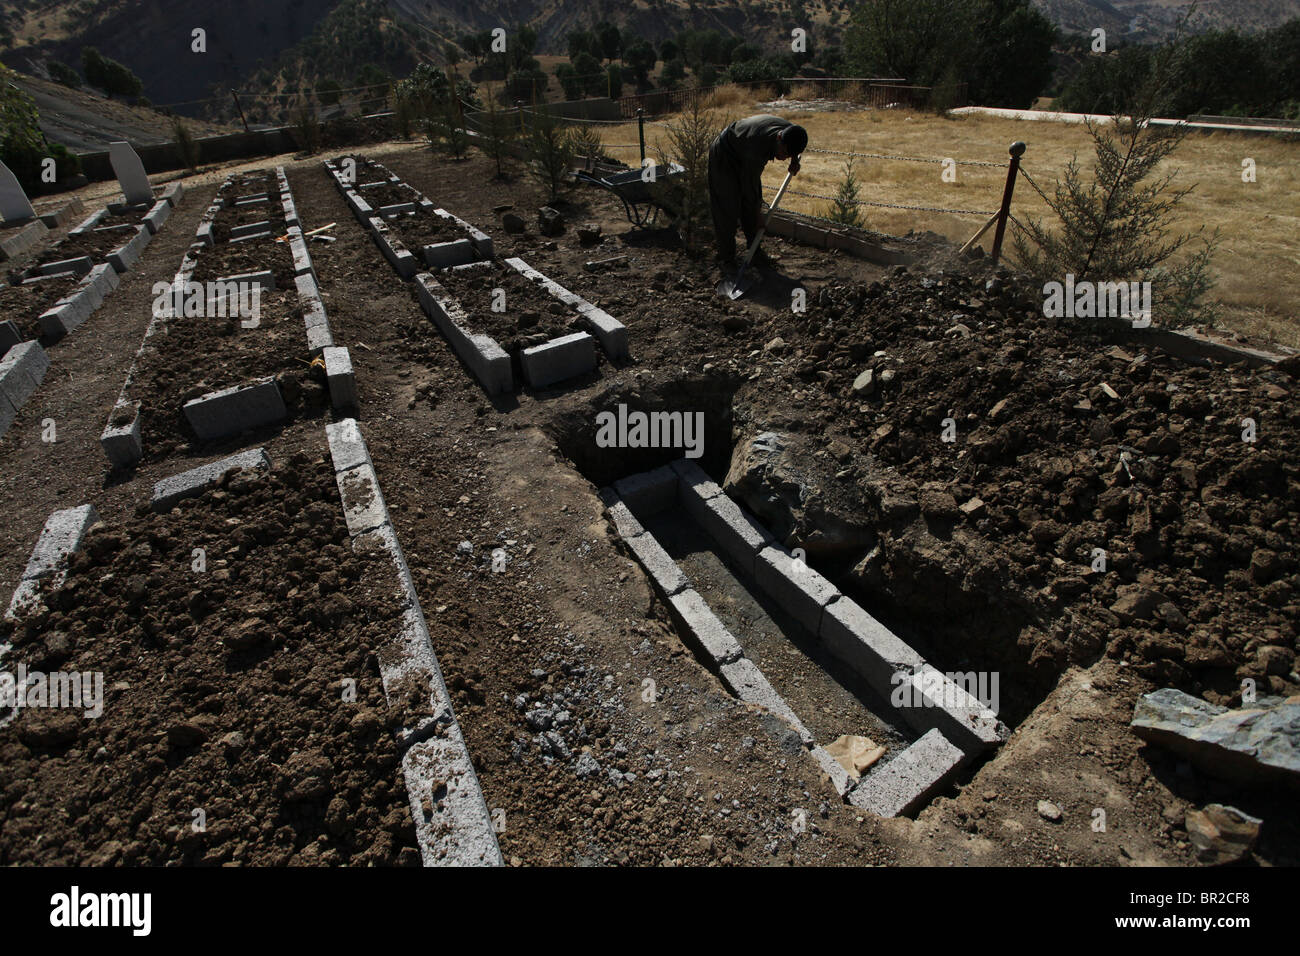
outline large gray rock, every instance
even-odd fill
[[[723,485],[725,491],[757,517],[776,539],[788,545],[802,547],[812,557],[863,553],[875,544],[875,535],[867,525],[845,517],[843,509],[832,504],[819,486],[822,481],[830,481],[832,476],[823,469],[815,472],[810,466],[817,448],[806,439],[799,436],[767,431],[739,443],[734,450],[729,470]]]
[[[1131,727],[1138,736],[1181,754],[1208,774],[1240,782],[1261,784],[1279,781],[1300,785],[1300,697],[1280,698],[1263,698],[1247,708],[1229,710],[1171,688],[1165,688],[1143,696],[1136,704]]]

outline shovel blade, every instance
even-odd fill
[[[732,300],[739,299],[761,281],[761,275],[752,272],[747,275],[743,274],[738,275],[733,279],[725,278],[717,285],[717,292],[721,295]]]

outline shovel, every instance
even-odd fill
[[[785,178],[772,203],[761,227],[756,235],[734,280],[725,278],[716,286],[718,294],[733,300],[739,299],[762,280],[760,275],[754,273],[747,278],[746,274],[764,236],[771,217],[776,210],[794,173],[787,172]]]

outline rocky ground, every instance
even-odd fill
[[[1105,334],[1046,321],[1031,289],[1007,273],[947,259],[933,244],[913,243],[923,261],[898,271],[773,239],[780,270],[739,303],[715,296],[716,275],[665,231],[632,232],[608,194],[580,189],[556,205],[569,224],[559,236],[540,236],[535,213],[547,198],[526,178],[494,181],[487,161],[445,162],[421,148],[386,143],[368,151],[440,205],[492,235],[499,256],[517,255],[628,324],[633,360],[555,390],[487,399],[351,215],[317,159],[287,166],[305,230],[335,222],[335,241],[311,246],[335,340],[351,349],[362,399],[360,418],[489,807],[500,812],[502,853],[512,864],[859,863],[1126,865],[1193,862],[1187,812],[1225,801],[1265,820],[1254,859],[1294,864],[1300,838],[1283,794],[1222,783],[1129,731],[1137,697],[1167,684],[1231,705],[1248,677],[1264,696],[1296,694],[1297,482],[1293,371],[1191,365]],[[839,802],[783,723],[737,703],[692,653],[602,516],[597,487],[668,459],[667,453],[597,448],[595,413],[618,405],[706,413],[705,468],[787,543],[945,670],[996,670],[1011,740],[912,821],[868,818]],[[0,491],[18,542],[0,557],[0,573],[11,587],[49,510],[93,500],[108,524],[124,525],[162,471],[147,463],[132,481],[111,480],[95,442],[146,322],[147,281],[172,277],[207,195],[180,210],[108,304],[60,348],[52,375],[0,444],[6,478]],[[86,654],[127,639],[126,620],[88,639]],[[372,843],[350,837],[322,862],[351,860]],[[68,422],[54,447],[39,441],[44,417]],[[149,847],[145,821],[126,822],[123,840]],[[215,762],[220,748],[212,739],[182,759]],[[626,265],[589,273],[584,263],[620,255]],[[525,219],[524,234],[503,231],[504,211]],[[329,746],[347,750],[347,732],[325,726]],[[602,227],[598,245],[576,235],[584,221]],[[217,635],[198,625],[189,637],[197,648]],[[304,435],[322,422],[299,420],[290,429]],[[266,759],[281,770],[291,758],[281,750]],[[1255,421],[1254,441],[1242,440],[1244,418]]]

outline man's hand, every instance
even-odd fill
[[[797,158],[793,158],[788,168],[788,172],[792,175],[797,174],[800,170],[800,164]]]

